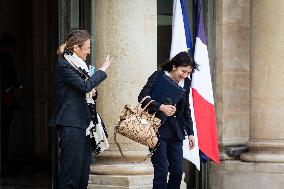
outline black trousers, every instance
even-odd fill
[[[58,126],[59,136],[59,145],[60,149],[59,164],[58,189],[87,189],[89,177],[91,161],[92,157],[92,150],[91,145],[89,140],[86,136],[86,130],[78,128],[72,127]]]
[[[183,171],[183,151],[182,149],[183,141],[177,138],[179,137],[175,134],[172,138],[168,139],[159,139],[160,144],[158,148],[154,153],[151,159],[154,169],[153,189],[179,189],[181,183]],[[167,178],[169,172],[169,178],[167,183]]]

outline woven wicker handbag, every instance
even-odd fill
[[[122,156],[126,159],[123,153],[122,152],[120,147],[116,140],[116,133],[118,133],[130,139],[143,145],[147,146],[152,149],[155,149],[156,146],[158,141],[157,133],[159,128],[161,125],[161,121],[159,118],[155,117],[155,114],[150,114],[150,113],[146,111],[146,109],[153,100],[151,100],[142,110],[141,106],[144,100],[148,98],[149,97],[144,97],[140,103],[137,106],[125,105],[119,121],[115,126],[114,137],[115,142],[117,145]],[[152,155],[153,150],[145,159],[145,160]]]

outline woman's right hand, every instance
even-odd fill
[[[162,104],[159,109],[160,111],[164,112],[165,115],[170,116],[174,115],[174,114],[176,111],[176,107],[172,105],[166,105]]]
[[[107,55],[105,59],[105,61],[102,66],[99,70],[101,70],[105,72],[109,67],[111,63],[112,59],[110,59],[110,55]]]

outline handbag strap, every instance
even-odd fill
[[[141,163],[145,161],[153,155],[153,152],[158,148],[154,147],[156,148],[150,150],[150,152],[147,156],[142,159],[138,161],[135,161],[130,159],[125,156],[118,142],[117,143],[116,135],[117,131],[116,130],[116,125],[114,128],[114,140],[118,148],[120,153],[125,160],[130,163]]]
[[[148,106],[153,102],[154,102],[154,99],[153,101],[150,96],[145,96],[139,103],[137,106],[137,111],[139,108],[140,106],[141,108],[142,103],[148,98],[150,98],[151,99],[146,105],[145,106],[142,110],[145,111]]]
[[[146,105],[145,106],[142,110],[145,111],[148,106],[153,102],[155,101],[153,100],[152,100]]]
[[[143,97],[141,101],[138,103],[141,104],[148,98],[152,99],[151,98],[150,96],[146,96],[144,97]]]

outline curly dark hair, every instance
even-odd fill
[[[189,66],[193,69],[192,70],[191,74],[192,73],[196,70],[198,70],[198,65],[194,60],[193,58],[189,53],[185,52],[180,52],[174,57],[163,65],[161,67],[162,70],[167,71],[172,71],[174,66],[177,67],[184,67]]]

